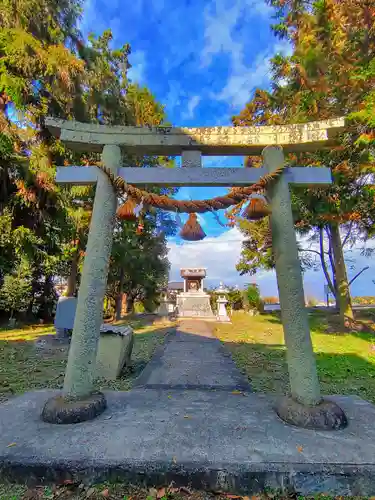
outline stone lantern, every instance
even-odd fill
[[[222,282],[220,282],[220,285],[216,292],[218,295],[217,301],[218,309],[217,316],[217,320],[221,322],[230,322],[230,319],[227,313],[226,306],[228,302],[226,295],[229,291],[224,287]]]

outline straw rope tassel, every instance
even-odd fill
[[[117,217],[123,220],[134,221],[137,219],[135,212],[135,207],[136,209],[137,204],[135,200],[129,197],[128,197],[126,201],[118,208],[116,213]]]
[[[249,204],[245,209],[242,215],[243,217],[253,221],[259,220],[266,216],[270,215],[271,211],[269,206],[266,200],[263,196],[251,196],[249,200]]]
[[[198,221],[197,214],[193,213],[190,213],[187,221],[183,227],[180,233],[181,238],[188,241],[197,241],[202,240],[207,236],[203,230]]]

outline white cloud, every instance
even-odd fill
[[[131,53],[130,58],[129,56],[129,61],[132,66],[128,72],[128,76],[130,80],[134,83],[142,84],[144,83],[146,67],[146,57],[144,51],[139,50]]]
[[[268,16],[271,11],[270,7],[266,5],[265,0],[227,0],[215,0],[204,10],[205,26],[205,46],[201,54],[201,62],[203,66],[208,66],[212,61],[214,55],[220,53],[227,53],[231,55],[233,62],[241,64],[243,56],[244,45],[243,41],[237,41],[233,38],[236,26],[243,18],[253,18],[255,14]]]
[[[182,105],[183,101],[186,97],[186,91],[183,90],[179,81],[171,79],[169,81],[169,89],[167,94],[163,101],[166,107],[167,111],[170,110],[179,108]]]
[[[249,69],[242,65],[239,71],[239,67],[233,71],[223,89],[218,94],[211,93],[211,98],[228,102],[233,107],[238,108],[242,108],[250,98],[251,91],[254,87],[262,85],[268,78],[268,73],[270,68],[269,59],[266,54],[262,53],[257,57],[253,66]]]
[[[180,280],[180,267],[207,267],[207,286],[217,286],[221,280],[228,285],[237,285],[241,286],[251,282],[257,283],[263,296],[278,295],[275,271],[260,271],[254,276],[240,276],[235,266],[239,262],[242,246],[243,236],[237,228],[233,228],[217,237],[206,237],[202,242],[186,242],[179,244],[171,240],[168,245],[169,251],[169,258],[171,265],[170,280]],[[351,288],[352,295],[374,295],[375,286],[372,282],[375,269],[375,264],[372,264],[372,260],[361,255],[359,247],[353,247],[346,255],[346,261],[349,279],[368,264],[371,268],[358,278]],[[321,269],[317,271],[309,270],[303,274],[305,297],[313,297],[323,300],[325,280]],[[375,241],[369,241],[367,247],[375,248]],[[306,243],[306,238],[299,238],[300,242]],[[352,269],[351,258],[356,263]],[[315,244],[309,248],[315,249]]]
[[[214,13],[211,13],[211,9],[208,6],[205,10],[205,46],[201,54],[201,63],[204,68],[211,64],[213,56],[219,53],[229,53],[236,59],[242,51],[243,47],[241,43],[237,42],[233,39],[232,33],[241,13],[241,9],[239,9],[238,2],[234,3],[231,8],[226,8],[222,1],[216,1],[215,6]]]
[[[248,38],[238,36],[237,24],[245,18],[254,18],[254,14],[269,16],[272,10],[263,0],[236,0],[229,5],[225,0],[216,0],[205,11],[205,46],[201,54],[201,66],[206,67],[211,64],[215,55],[222,53],[227,54],[230,58],[231,72],[227,81],[221,91],[217,93],[211,93],[211,98],[227,102],[235,108],[242,108],[249,99],[253,88],[265,84],[269,78],[270,64],[269,59],[277,52],[287,53],[290,49],[289,44],[275,41],[269,48],[254,56],[255,62],[250,65],[245,62],[245,49],[249,50]]]
[[[194,116],[195,110],[196,108],[199,104],[201,100],[201,97],[197,95],[193,95],[189,100],[187,105],[187,109],[186,111],[182,113],[182,119],[192,119]]]
[[[215,284],[221,281],[231,284],[239,284],[250,281],[248,277],[244,280],[240,278],[235,268],[241,252],[241,244],[243,240],[243,236],[237,228],[233,228],[217,237],[207,237],[203,240],[199,242],[185,242],[181,245],[174,242],[169,242],[169,258],[171,265],[170,280],[179,279],[180,273],[180,268],[194,266],[207,268],[207,282]]]
[[[211,98],[228,102],[234,108],[242,108],[251,97],[252,92],[257,88],[265,85],[269,82],[271,68],[270,59],[277,53],[281,53],[285,55],[290,53],[290,46],[286,43],[276,43],[268,49],[258,54],[254,62],[251,66],[247,65],[237,57],[235,60],[232,60],[232,71],[223,89],[218,94],[211,93]]]

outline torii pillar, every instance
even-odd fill
[[[347,426],[347,419],[342,409],[332,401],[322,400],[311,338],[308,316],[305,304],[301,266],[298,255],[298,250],[291,205],[291,198],[288,183],[283,175],[272,183],[267,191],[271,206],[271,217],[272,247],[274,256],[286,350],[291,393],[291,397],[280,398],[275,409],[280,417],[287,422],[301,427],[319,429],[339,429]],[[271,173],[284,165],[285,161],[282,147],[267,146],[263,151],[263,163],[267,170]]]
[[[131,184],[159,186],[246,186],[256,183],[266,172],[272,172],[284,164],[284,152],[311,151],[335,144],[336,135],[345,128],[344,119],[339,119],[287,126],[255,127],[174,128],[170,127],[112,127],[51,119],[46,119],[46,124],[52,132],[68,145],[80,150],[102,152],[103,163]],[[304,298],[302,277],[292,216],[289,184],[310,185],[331,183],[331,171],[327,168],[295,167],[287,169],[267,188],[272,210],[271,222],[275,260],[287,354],[291,393],[289,397],[281,398],[276,407],[277,414],[288,423],[308,428],[323,429],[339,429],[346,425],[346,418],[341,408],[331,401],[324,401],[321,397]],[[41,415],[44,420],[55,423],[74,423],[93,418],[107,407],[104,395],[93,391],[96,354],[99,337],[103,303],[113,236],[113,228],[116,205],[116,194],[104,173],[95,167],[74,167],[58,167],[56,182],[72,184],[97,184],[95,199],[68,362],[62,395],[48,400]],[[182,168],[120,168],[120,151],[121,147],[131,152],[153,155],[182,155]],[[212,155],[237,155],[246,156],[263,154],[264,166],[260,168],[201,168],[201,154]]]

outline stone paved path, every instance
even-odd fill
[[[136,387],[168,389],[229,390],[236,390],[249,391],[250,387],[247,381],[237,369],[230,355],[220,342],[213,334],[214,324],[197,320],[182,320],[176,333],[171,335],[167,342],[154,357],[136,382]]]

